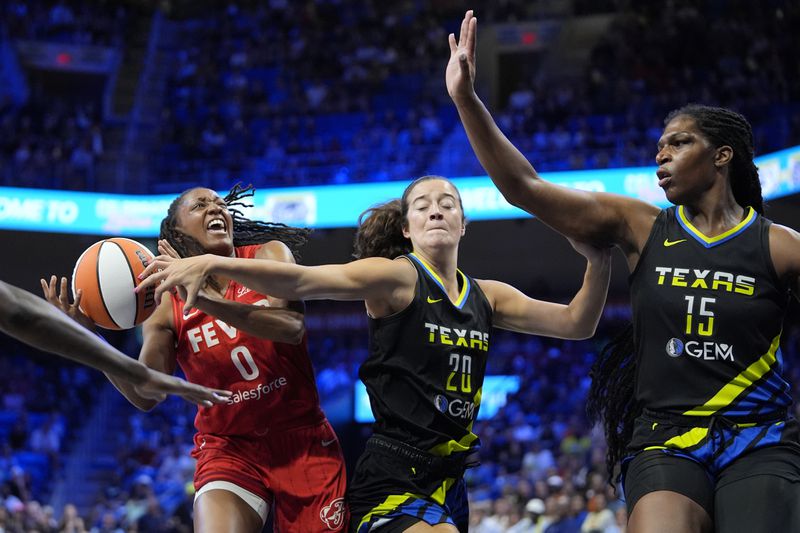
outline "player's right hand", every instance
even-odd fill
[[[137,393],[143,397],[163,402],[167,394],[177,395],[189,402],[209,408],[215,404],[225,403],[231,395],[230,391],[209,388],[188,382],[182,379],[149,369],[145,382],[135,386]]]
[[[56,275],[51,275],[49,283],[43,277],[40,280],[44,296],[47,301],[59,309],[81,325],[93,332],[97,331],[93,321],[81,311],[79,307],[82,295],[82,290],[78,290],[74,301],[70,305],[67,285],[67,278],[62,276],[60,282],[60,286],[57,290],[58,279]]]

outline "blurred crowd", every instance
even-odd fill
[[[301,2],[241,0],[210,4],[170,23],[174,48],[163,51],[169,58],[162,109],[154,134],[158,139],[156,153],[148,154],[151,190],[164,183],[228,183],[232,176],[245,178],[260,187],[398,180],[429,173],[457,176],[483,174],[466,141],[444,87],[443,69],[447,59],[447,33],[457,32],[463,7],[454,2],[305,0]],[[591,50],[582,75],[565,78],[551,69],[520,64],[513,87],[501,87],[496,115],[500,126],[542,171],[650,165],[666,112],[692,101],[728,106],[744,113],[755,126],[757,154],[800,143],[800,68],[796,61],[800,46],[791,36],[800,19],[800,5],[776,0],[764,3],[660,0],[656,2],[573,2],[573,14],[613,14],[609,27]],[[87,188],[104,187],[94,177],[96,159],[104,152],[102,117],[87,104],[53,105],[33,92],[25,105],[0,102],[1,159],[8,169],[4,177],[32,187]],[[126,10],[106,2],[37,1],[8,3],[0,11],[5,39],[55,40],[121,46]],[[474,6],[482,24],[531,20],[545,16],[533,3],[478,1]]]

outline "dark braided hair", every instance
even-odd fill
[[[754,162],[754,138],[751,125],[743,115],[729,109],[695,104],[690,104],[670,112],[665,120],[665,125],[678,116],[686,116],[693,119],[701,132],[715,147],[730,146],[734,152],[729,173],[734,197],[737,203],[743,207],[752,206],[759,214],[763,214],[763,201],[758,169]]]
[[[299,260],[299,249],[304,245],[311,230],[307,228],[292,227],[281,223],[275,223],[253,220],[244,217],[241,210],[237,208],[249,205],[242,201],[243,198],[252,197],[256,191],[252,185],[243,186],[237,182],[223,199],[233,220],[233,246],[241,246],[264,243],[275,240],[281,241],[288,246],[297,260]],[[178,208],[186,195],[197,188],[192,188],[181,193],[169,206],[166,217],[161,221],[159,238],[167,240],[170,244],[181,257],[190,257],[208,253],[197,240],[178,229]],[[214,281],[210,280],[211,285],[219,289]]]
[[[304,245],[311,230],[307,228],[290,227],[285,224],[251,220],[243,216],[242,211],[235,206],[244,207],[250,205],[240,200],[254,195],[255,191],[253,185],[243,186],[237,183],[223,199],[233,220],[233,240],[234,246],[243,246],[255,244],[261,244],[275,240],[281,241],[288,246],[297,259],[299,249]],[[177,216],[178,208],[187,194],[197,188],[192,188],[181,193],[170,205],[166,216],[161,222],[159,238],[167,240],[181,257],[190,257],[207,253],[198,241],[177,228]]]
[[[634,420],[641,412],[641,406],[635,400],[634,395],[638,362],[635,355],[632,324],[628,324],[621,332],[602,349],[590,371],[591,384],[587,400],[587,415],[591,423],[603,422],[607,446],[606,462],[609,484],[613,485],[616,478],[616,467],[625,456],[627,445],[632,437]]]
[[[413,189],[420,183],[425,181],[436,180],[444,181],[451,184],[456,192],[463,217],[463,205],[460,194],[454,184],[445,177],[433,175],[427,175],[414,180],[405,189],[401,198],[392,200],[368,209],[359,215],[358,227],[355,239],[353,256],[357,259],[369,257],[383,257],[391,259],[412,252],[412,242],[403,235],[403,229],[407,227],[408,197]]]

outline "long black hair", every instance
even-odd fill
[[[638,363],[634,348],[632,324],[628,324],[622,331],[601,350],[590,371],[591,383],[587,401],[587,412],[590,422],[603,424],[607,446],[606,461],[608,481],[612,486],[617,476],[617,466],[626,455],[627,445],[632,437],[634,421],[641,412],[641,407],[635,400],[635,388]]]

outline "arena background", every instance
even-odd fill
[[[54,228],[27,214],[24,201],[40,194],[57,201],[80,191],[129,195],[176,194],[193,185],[208,185],[222,192],[238,181],[255,184],[258,199],[292,186],[312,195],[323,188],[406,182],[429,172],[455,178],[485,176],[470,149],[444,87],[447,33],[457,30],[465,9],[474,8],[479,19],[479,91],[504,130],[541,172],[590,172],[557,176],[655,200],[654,148],[666,112],[692,101],[733,107],[753,122],[758,155],[789,153],[778,166],[761,163],[770,219],[800,228],[800,157],[792,149],[800,145],[800,46],[793,35],[800,22],[800,7],[796,1],[473,1],[306,1],[178,2],[11,0],[0,8],[0,278],[39,294],[39,277],[70,273],[80,251],[110,232]],[[172,399],[151,413],[137,413],[100,374],[30,350],[4,336],[0,342],[0,531],[190,531],[192,407]],[[590,341],[568,342],[495,332],[488,374],[517,377],[507,396],[500,392],[497,413],[475,425],[483,442],[481,467],[469,472],[473,531],[545,531],[530,523],[544,518],[568,531],[579,531],[588,512],[622,515],[620,502],[605,483],[602,433],[587,424],[583,410],[590,366],[599,348],[628,320],[626,267],[617,253],[609,302],[597,336]],[[531,217],[508,219],[501,210],[471,221],[461,248],[461,268],[473,276],[506,280],[536,298],[566,300],[579,286],[584,263],[565,240]],[[341,438],[350,466],[361,451],[370,425],[356,422],[356,370],[366,354],[366,321],[362,306],[312,301],[306,308],[310,347],[323,403]],[[305,265],[350,260],[354,219],[316,230],[302,254]],[[800,327],[795,302],[784,335],[784,352],[796,390],[800,382]],[[129,354],[138,354],[138,332],[109,333],[106,338]],[[621,517],[603,530],[607,533],[625,530]],[[286,222],[310,222],[291,210]],[[153,234],[134,237],[154,248]],[[627,169],[621,179],[609,169]]]

